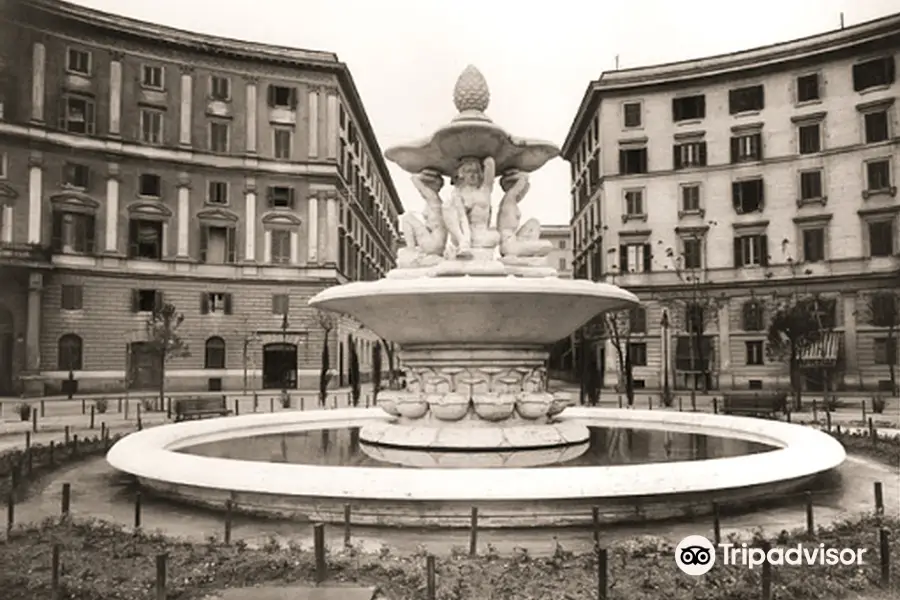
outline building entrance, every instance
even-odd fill
[[[288,343],[271,343],[263,346],[263,389],[297,389],[297,345]]]
[[[14,337],[13,322],[13,318],[11,312],[0,306],[0,396],[14,395],[13,370]]]

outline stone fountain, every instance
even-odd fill
[[[552,244],[540,238],[540,224],[534,218],[523,222],[519,205],[529,190],[529,175],[560,154],[552,143],[512,137],[485,114],[491,97],[485,79],[475,67],[469,65],[456,82],[453,98],[459,114],[427,139],[389,149],[384,155],[409,173],[426,206],[421,215],[403,214],[402,231],[406,246],[398,252],[398,266],[380,281],[351,283],[326,289],[310,300],[311,306],[352,316],[379,335],[399,345],[408,383],[405,390],[384,390],[377,403],[393,419],[364,426],[359,434],[362,442],[387,448],[438,451],[504,451],[545,449],[584,444],[590,433],[579,421],[555,418],[575,403],[568,393],[550,391],[545,366],[549,345],[565,337],[599,313],[628,308],[639,303],[635,295],[610,284],[560,278],[547,259]],[[503,194],[493,221],[492,195],[497,177]],[[445,177],[450,179],[451,190],[441,198]]]

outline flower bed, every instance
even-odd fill
[[[874,443],[867,433],[848,433],[844,432],[838,433],[833,430],[830,434],[838,439],[849,453],[867,456],[884,463],[896,469],[900,469],[900,436],[886,437],[879,437]]]

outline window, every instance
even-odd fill
[[[142,77],[141,82],[143,87],[155,90],[164,90],[164,68],[160,66],[150,65],[142,65]]]
[[[891,256],[894,252],[894,225],[893,220],[880,220],[868,222],[869,244],[869,255],[872,257],[886,257]]]
[[[892,187],[890,169],[890,163],[888,159],[881,159],[866,162],[867,191],[872,192],[887,191]]]
[[[763,210],[764,202],[764,187],[763,180],[761,178],[738,181],[732,184],[733,205],[735,210],[738,214],[744,214]]]
[[[161,178],[158,174],[142,173],[139,177],[139,188],[138,192],[140,196],[157,198],[161,197]]]
[[[160,260],[163,255],[163,223],[159,221],[133,218],[129,222],[129,248],[128,257],[132,259],[145,259]]]
[[[150,144],[161,144],[163,141],[163,127],[164,120],[162,111],[144,108],[142,108],[140,113],[141,141]]]
[[[705,325],[706,321],[706,312],[702,304],[692,302],[687,304],[685,308],[684,320],[686,332],[691,333],[695,333]]]
[[[6,152],[0,152],[0,179],[6,179],[8,176],[8,156]]]
[[[65,163],[63,170],[63,186],[84,190],[89,187],[90,179],[90,169],[85,165],[74,163]]]
[[[203,292],[201,295],[201,314],[223,314],[228,315],[232,314],[232,294],[221,292]]]
[[[815,297],[813,305],[813,314],[818,320],[820,328],[824,330],[829,330],[835,328],[837,321],[837,303],[835,298],[827,298]]]
[[[876,365],[896,365],[898,362],[898,346],[896,338],[876,338],[874,341],[874,361]]]
[[[229,101],[231,98],[231,82],[229,78],[221,76],[210,76],[210,98],[214,100],[223,101]]]
[[[567,240],[562,239],[564,240],[559,240],[558,244],[558,248],[562,250],[565,250],[567,247]]]
[[[762,159],[762,137],[761,133],[754,133],[731,137],[731,162],[735,163],[749,161],[757,161]]]
[[[225,369],[226,361],[226,345],[224,340],[218,336],[214,336],[207,339],[205,345],[204,368],[209,369]]]
[[[821,151],[821,123],[809,123],[798,126],[799,154],[809,154],[816,153]]]
[[[739,236],[734,238],[734,261],[735,267],[750,266],[767,266],[768,262],[768,251],[767,236],[760,234],[754,234]]]
[[[643,342],[628,342],[628,346],[627,350],[629,354],[630,361],[632,366],[647,366],[647,344]]]
[[[637,174],[646,173],[648,169],[647,162],[647,149],[644,147],[641,148],[625,149],[619,149],[619,172],[622,174]]]
[[[764,109],[764,89],[762,85],[758,85],[735,89],[729,91],[729,113],[733,115],[745,112],[758,111]]]
[[[87,76],[91,75],[92,57],[90,52],[81,49],[69,48],[67,55],[67,64],[66,69],[68,72]]]
[[[270,208],[294,208],[294,189],[286,186],[270,186],[267,191],[268,199],[268,204]]]
[[[287,230],[276,229],[271,231],[271,262],[275,264],[289,264],[291,261],[291,232]]]
[[[764,315],[764,307],[762,303],[756,300],[748,300],[742,306],[742,327],[744,331],[761,331],[765,328]]]
[[[647,313],[645,308],[640,306],[632,308],[629,312],[629,332],[635,334],[645,334],[647,331]]]
[[[745,341],[746,357],[746,365],[751,366],[755,366],[764,365],[765,362],[764,357],[764,341]]]
[[[289,295],[285,294],[276,294],[272,296],[272,314],[282,316],[289,313]]]
[[[61,309],[66,310],[83,310],[83,287],[80,285],[69,285],[65,284],[61,286]]]
[[[292,110],[296,108],[297,104],[297,92],[296,88],[284,86],[270,85],[268,89],[268,105],[273,108],[287,109]]]
[[[699,213],[701,209],[700,192],[700,184],[689,184],[681,187],[681,208],[682,212],[690,214]]]
[[[699,340],[699,345],[695,336],[683,335],[676,338],[675,353],[675,369],[682,372],[693,373],[709,372],[714,358],[714,344],[712,336],[702,336]],[[688,384],[698,389],[703,378],[698,378],[693,382]]]
[[[888,140],[890,136],[889,129],[889,119],[887,110],[879,110],[866,113],[863,116],[864,121],[865,143],[876,143]]]
[[[234,227],[230,227],[206,225],[200,225],[200,261],[209,264],[232,264],[236,262],[236,254],[235,231]]]
[[[65,334],[59,338],[58,345],[58,369],[62,371],[80,371],[83,367],[83,344],[80,336],[73,334]]]
[[[222,153],[227,153],[229,150],[229,140],[230,136],[229,126],[227,122],[219,121],[211,121],[209,124],[209,147],[211,152]]]
[[[706,166],[707,162],[707,146],[705,141],[690,142],[675,144],[673,148],[674,164],[674,170],[691,167]]]
[[[796,88],[797,102],[800,103],[815,101],[820,99],[820,92],[819,75],[815,73],[801,76],[796,79]]]
[[[871,324],[877,327],[893,327],[899,324],[900,316],[900,296],[896,296],[891,292],[883,292],[881,293],[876,293],[870,297],[869,304],[871,311]]]
[[[636,244],[626,244],[620,246],[620,273],[635,273],[650,272],[652,267],[652,248],[650,243],[638,243]]]
[[[55,210],[52,215],[52,222],[51,247],[54,252],[65,254],[90,254],[94,252],[96,227],[95,222],[95,217],[91,214],[76,212],[70,212]]]
[[[217,181],[209,181],[207,191],[207,204],[224,205],[229,205],[229,187],[227,182]]]
[[[891,55],[859,63],[853,66],[852,71],[853,85],[854,91],[860,92],[873,87],[886,86],[893,84],[895,80],[895,68],[894,59]]]
[[[682,247],[683,265],[685,269],[701,269],[703,266],[703,240],[699,238],[684,238],[682,241]]]
[[[676,122],[688,120],[695,120],[705,118],[705,95],[691,96],[673,99],[672,103],[673,115],[673,121]]]
[[[565,271],[567,268],[567,260],[564,258],[559,258],[558,261],[558,270],[561,271]]]
[[[643,197],[643,190],[625,190],[625,217],[637,217],[645,215]]]
[[[631,102],[623,104],[623,124],[625,128],[637,128],[642,126],[642,106],[640,102]]]
[[[276,128],[273,133],[274,137],[274,155],[276,159],[283,160],[290,160],[292,153],[292,132],[290,129],[280,128]]]
[[[822,170],[816,170],[804,171],[800,173],[800,196],[801,204],[805,201],[822,199],[824,196],[822,178]]]
[[[151,289],[134,289],[132,292],[132,312],[152,312],[160,309],[163,305],[163,294],[159,290]]]
[[[822,262],[825,258],[825,227],[816,227],[802,230],[802,242],[803,260],[809,263]]]
[[[84,97],[73,95],[67,95],[61,100],[60,121],[59,126],[61,130],[71,133],[92,135],[95,130],[95,106],[93,101]]]

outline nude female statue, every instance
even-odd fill
[[[455,174],[451,179],[452,190],[448,201],[443,206],[445,222],[456,250],[456,257],[462,258],[471,256],[471,248],[494,248],[499,241],[499,234],[489,228],[491,213],[491,197],[495,175],[495,160],[489,156],[484,161],[474,158],[462,158]]]
[[[501,179],[501,187],[505,193],[499,205],[497,227],[500,234],[500,252],[503,257],[545,257],[552,249],[552,243],[547,240],[540,239],[540,223],[535,218],[530,219],[520,226],[521,214],[519,204],[528,191],[530,186],[527,173],[514,170],[506,173]]]
[[[421,219],[411,212],[404,214],[401,223],[401,231],[407,247],[402,257],[398,252],[398,263],[403,263],[409,267],[410,263],[437,262],[443,256],[447,241],[447,232],[442,210],[442,201],[438,193],[443,185],[443,177],[435,172],[427,170],[411,177],[413,184],[426,203]]]

